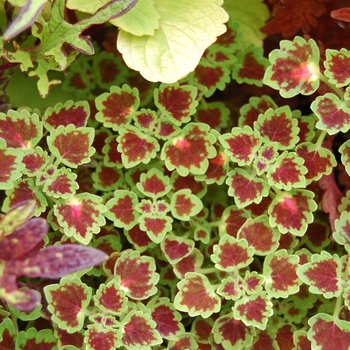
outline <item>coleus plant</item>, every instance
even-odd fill
[[[11,84],[10,75],[37,66],[29,75],[39,77],[38,88],[41,94],[60,95],[60,102],[44,108],[33,105],[4,106],[0,118],[0,187],[4,192],[1,243],[6,251],[3,264],[0,345],[7,349],[162,349],[350,349],[349,307],[350,197],[350,164],[349,51],[344,47],[332,48],[325,38],[312,33],[312,27],[320,28],[316,18],[329,13],[326,0],[278,1],[249,0],[242,2],[205,1],[197,8],[192,1],[180,0],[176,9],[171,1],[144,0],[95,3],[57,0],[52,3],[11,1],[20,6],[19,15],[2,37],[4,64],[3,82]],[[93,44],[81,31],[96,23],[112,23],[90,28]],[[48,70],[66,70],[52,81],[46,74]],[[262,33],[284,36],[277,45]],[[148,82],[126,67],[123,60],[133,69],[139,70]],[[179,70],[176,63],[193,54]],[[59,94],[53,87],[59,80],[63,81]],[[15,101],[8,88],[6,102]],[[117,40],[111,24],[120,28]],[[12,7],[5,5],[5,12],[9,18]],[[201,43],[191,52],[193,40]],[[109,258],[99,267],[90,268],[105,260],[105,253]],[[229,16],[226,32],[221,28]],[[179,31],[184,35],[181,42],[177,40]],[[164,40],[170,45],[164,52]],[[31,303],[22,301],[31,295]],[[35,41],[35,49],[27,49]]]

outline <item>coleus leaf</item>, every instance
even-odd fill
[[[237,56],[237,62],[235,62],[234,67],[232,71],[232,77],[240,84],[245,83],[252,84],[256,85],[260,87],[263,86],[263,82],[264,74],[266,69],[269,65],[269,61],[263,55],[263,51],[261,47],[258,47],[252,44],[250,44],[243,49]]]
[[[259,131],[261,135],[266,143],[277,142],[280,150],[283,150],[295,147],[295,146],[299,140],[298,134],[300,129],[298,127],[298,120],[292,117],[292,113],[289,106],[284,106],[274,110],[269,108],[265,113],[260,115],[257,120],[254,124],[254,128]]]
[[[77,175],[71,172],[71,169],[63,167],[58,169],[50,176],[49,175],[45,182],[42,190],[49,196],[56,198],[68,198],[75,195],[76,191],[79,187],[76,181]]]
[[[195,70],[190,76],[189,80],[192,84],[197,86],[206,93],[204,93],[204,97],[209,97],[213,95],[217,88],[222,91],[226,88],[224,87],[231,81],[230,75],[230,71],[227,66],[223,66],[223,65],[217,62],[212,62],[202,58]]]
[[[4,190],[5,189],[10,189],[14,187],[14,182],[22,176],[21,172],[24,168],[24,164],[22,162],[23,157],[23,153],[16,149],[12,148],[8,148],[5,141],[0,138],[0,189]]]
[[[349,74],[348,71],[349,69],[350,55],[349,51],[343,48],[340,51],[336,50],[326,49],[326,59],[324,63],[325,68],[324,75],[328,78],[329,82],[337,87],[341,87],[346,86],[350,84]]]
[[[33,147],[39,142],[42,137],[43,133],[43,128],[42,123],[39,119],[39,117],[36,113],[30,114],[27,110],[23,109],[19,111],[10,110],[5,114],[0,112],[0,138],[4,139],[8,147],[28,149]]]
[[[233,205],[226,208],[222,213],[219,228],[220,238],[226,233],[233,237],[237,237],[237,234],[242,225],[243,225],[250,216],[248,212],[243,209],[239,209],[237,206]]]
[[[300,93],[304,95],[309,95],[315,92],[319,86],[319,59],[320,55],[318,47],[315,41],[311,39],[307,41],[301,37],[296,36],[293,41],[283,40],[280,43],[280,49],[273,50],[269,55],[271,66],[266,69],[263,83],[279,91],[282,97],[289,98],[294,96]]]
[[[49,148],[52,154],[56,156],[58,161],[70,167],[75,168],[79,165],[89,162],[91,157],[95,150],[91,145],[94,137],[94,129],[89,127],[76,128],[73,124],[70,124],[66,127],[61,125],[57,128],[51,130],[50,134],[47,138]]]
[[[194,320],[191,327],[191,334],[193,334],[196,340],[199,344],[199,348],[202,344],[210,344],[211,341],[213,341],[212,328],[214,324],[213,317],[206,318],[208,319],[198,318],[194,319]]]
[[[164,215],[171,210],[169,205],[166,201],[162,200],[156,200],[152,201],[148,199],[142,199],[135,207],[135,209],[143,215],[151,215],[155,217]]]
[[[189,218],[196,215],[201,211],[203,207],[203,203],[196,195],[192,194],[190,189],[184,189],[176,192],[172,195],[170,204],[173,217],[183,221],[187,221],[191,219]]]
[[[350,140],[349,140],[345,142],[339,147],[339,151],[341,155],[341,159],[342,163],[345,167],[346,172],[350,175]]]
[[[298,275],[303,282],[310,286],[310,292],[314,294],[323,294],[324,297],[328,299],[339,296],[342,292],[341,263],[338,255],[332,255],[326,251],[322,251],[321,254],[313,254],[311,257],[311,262],[303,264],[297,271]]]
[[[335,226],[336,230],[333,234],[333,238],[337,243],[342,245],[346,245],[347,249],[350,248],[350,212],[348,211],[344,211],[343,213],[342,211],[340,218],[335,221]]]
[[[197,113],[195,114],[194,119],[196,122],[208,124],[212,129],[219,131],[227,126],[229,119],[230,111],[227,107],[224,102],[218,101],[208,102],[207,101],[206,106],[200,104],[197,109]]]
[[[105,224],[105,219],[102,215],[106,210],[105,206],[101,204],[102,198],[93,194],[85,193],[81,193],[67,199],[59,199],[54,206],[54,213],[57,218],[58,222],[63,229],[65,234],[69,237],[73,237],[78,241],[84,244],[88,244],[91,240],[94,233],[100,232],[100,227]]]
[[[26,150],[23,156],[23,157],[22,161],[25,166],[25,167],[22,172],[26,175],[30,177],[33,177],[39,175],[44,169],[49,161],[49,157],[47,152],[42,149],[41,147],[37,146],[37,147],[29,149]]]
[[[237,236],[239,239],[244,238],[248,243],[249,247],[253,247],[255,255],[264,256],[275,251],[279,245],[280,233],[277,229],[271,227],[269,223],[269,219],[267,215],[262,215],[253,219],[249,217],[244,224],[243,224],[238,232]]]
[[[271,163],[275,162],[278,157],[279,153],[278,152],[279,144],[276,142],[271,142],[267,144],[265,142],[259,149],[258,154],[254,160],[253,165],[256,170],[257,175],[261,175],[267,172],[269,169]]]
[[[58,340],[62,345],[63,349],[68,348],[65,350],[76,350],[82,348],[84,345],[84,336],[82,332],[81,331],[71,334],[66,331],[59,328],[55,328],[55,334],[58,339]],[[70,345],[71,349],[69,347]]]
[[[154,103],[158,108],[161,114],[161,117],[165,118],[170,121],[176,125],[180,125],[188,122],[191,120],[191,116],[196,112],[196,107],[198,103],[195,99],[197,95],[197,89],[195,86],[185,85],[179,85],[179,82],[171,85],[162,84],[154,90]]]
[[[236,271],[240,269],[249,265],[253,260],[254,249],[248,246],[248,242],[244,239],[237,240],[237,239],[227,234],[221,237],[218,244],[214,245],[213,249],[213,253],[211,256],[211,260],[215,263],[215,267],[220,270],[227,271]]]
[[[230,314],[224,315],[220,317],[215,321],[212,332],[213,332],[214,336],[215,343],[220,344],[225,349],[238,349],[249,348],[252,343],[255,332],[253,327],[247,327],[242,321],[236,320],[233,316],[232,311]]]
[[[297,270],[299,266],[299,257],[296,255],[289,254],[284,248],[266,256],[263,268],[263,274],[266,278],[265,285],[265,289],[270,296],[276,298],[286,298],[290,295],[298,292],[301,282],[297,274]]]
[[[316,124],[316,126],[318,129],[327,131],[328,134],[333,135],[339,132],[347,132],[350,128],[350,108],[333,93],[326,93],[325,95],[319,96],[312,102],[310,107],[315,114],[319,120]]]
[[[253,160],[254,155],[260,146],[262,142],[259,132],[255,130],[253,131],[251,127],[245,126],[244,128],[236,127],[232,128],[231,133],[223,134],[218,138],[220,142],[224,148],[226,153],[231,157],[232,161],[236,162],[240,166],[249,165]]]
[[[48,302],[48,310],[52,313],[51,318],[59,327],[66,330],[71,333],[78,331],[83,328],[85,316],[84,309],[88,307],[91,299],[92,291],[87,285],[81,282],[79,278],[62,278],[59,284],[52,284],[44,287],[45,296]]]
[[[207,187],[205,182],[201,181],[197,181],[197,176],[201,176],[202,175],[196,175],[196,176],[192,175],[182,176],[177,172],[172,172],[170,181],[171,187],[171,191],[167,194],[169,198],[173,193],[174,193],[180,190],[187,189],[191,190],[192,194],[196,195],[198,198],[202,198],[206,193],[207,191]]]
[[[107,166],[113,167],[115,166],[119,168],[120,168],[124,167],[122,161],[121,157],[121,153],[117,150],[118,145],[117,140],[115,136],[109,136],[105,141],[105,145],[102,149],[102,151],[104,155],[104,164]]]
[[[155,262],[153,258],[148,256],[140,256],[139,251],[133,251],[131,252],[124,252],[118,259],[115,265],[115,278],[118,284],[128,297],[138,300],[142,300],[146,299],[157,292],[156,284],[159,282],[159,274],[155,272],[156,270]]]
[[[262,179],[255,177],[255,174],[250,174],[245,170],[240,168],[236,168],[235,170],[230,171],[227,175],[226,183],[229,187],[228,192],[229,195],[235,198],[235,203],[238,208],[243,208],[254,202],[258,204],[261,202],[262,198],[267,196],[269,192],[269,187],[266,181]]]
[[[140,229],[146,232],[149,237],[153,242],[158,244],[162,241],[166,234],[172,230],[172,224],[173,220],[170,216],[162,215],[142,214],[138,220]]]
[[[153,137],[145,133],[143,133],[135,127],[130,125],[120,130],[117,139],[118,146],[117,149],[121,154],[121,158],[124,166],[128,168],[134,167],[142,162],[146,164],[149,163],[152,158],[155,158],[160,148],[158,141]]]
[[[154,7],[160,16],[159,21],[159,25],[152,36],[144,35],[139,37],[131,34],[124,30],[120,31],[118,36],[117,47],[122,54],[125,61],[130,68],[140,71],[141,75],[147,80],[152,81],[160,81],[166,83],[174,83],[195,69],[205,49],[216,40],[216,37],[224,33],[226,29],[223,23],[228,20],[228,15],[221,7],[222,3],[218,1],[213,2],[209,0],[206,0],[199,5],[187,0],[181,0],[178,7],[174,7],[172,1],[160,1],[158,0],[154,2]],[[184,49],[191,47],[191,55],[186,55]],[[204,25],[203,18],[207,19]]]
[[[168,234],[162,242],[160,246],[166,258],[172,265],[175,264],[190,254],[194,248],[195,242],[192,240],[181,236],[177,236],[173,234]]]
[[[156,329],[163,338],[167,339],[171,339],[180,335],[185,332],[184,326],[181,322],[181,314],[177,311],[175,309],[169,298],[163,297],[160,298],[153,298],[147,303],[147,307],[151,312],[152,319],[156,322]]]
[[[128,230],[136,225],[139,214],[135,209],[136,204],[138,203],[138,199],[137,195],[133,192],[124,190],[116,190],[114,194],[113,198],[106,203],[106,207],[107,211],[104,215],[110,220],[113,221],[116,227],[124,228]]]
[[[320,147],[309,142],[304,143],[300,144],[296,147],[296,151],[299,157],[304,158],[304,165],[308,170],[305,176],[307,183],[318,180],[322,175],[329,175],[331,172],[333,167],[335,167],[337,163],[335,158],[332,152],[326,148]]]
[[[279,189],[282,189],[287,191],[293,188],[304,188],[306,184],[305,174],[307,173],[307,168],[303,166],[304,162],[303,158],[298,157],[296,153],[284,151],[269,168],[267,175],[269,185],[274,186]]]
[[[246,125],[252,128],[254,127],[254,122],[258,119],[259,115],[265,113],[268,109],[272,108],[273,110],[277,109],[277,105],[270,96],[266,95],[262,95],[261,97],[254,96],[249,99],[249,103],[245,104],[241,107],[239,111],[238,126],[243,128]]]
[[[238,275],[236,279],[230,276],[227,277],[222,280],[217,290],[217,293],[222,296],[227,300],[237,300],[241,298],[244,293],[244,286],[242,277]]]
[[[171,350],[190,349],[198,349],[198,344],[193,335],[194,334],[189,333],[185,333],[180,335],[174,340],[170,340],[168,344],[168,349]]]
[[[136,184],[137,189],[143,194],[148,197],[155,199],[166,195],[171,189],[171,185],[169,184],[170,180],[168,176],[164,176],[161,171],[157,168],[152,168],[146,173],[142,173],[140,177],[140,182]]]
[[[184,279],[187,272],[194,272],[199,271],[203,263],[204,258],[202,253],[196,248],[194,248],[191,253],[191,254],[186,257],[185,257],[177,263],[173,267],[175,275],[180,279]]]
[[[148,348],[161,344],[163,340],[159,333],[156,329],[156,322],[152,320],[151,316],[141,311],[131,310],[124,318],[120,325],[118,332],[118,337],[120,340],[122,345],[124,345],[126,349],[141,349]]]
[[[265,292],[260,292],[246,297],[244,297],[235,302],[233,309],[234,318],[242,320],[245,325],[250,326],[256,327],[263,330],[266,328],[267,321],[269,316],[273,315],[273,305],[268,294]]]
[[[161,159],[164,160],[167,169],[171,171],[176,169],[180,176],[186,176],[190,173],[198,175],[206,173],[209,163],[208,159],[215,157],[216,151],[213,145],[217,139],[209,132],[211,128],[207,125],[202,123],[189,123],[184,127],[180,133],[164,143],[161,153]]]
[[[108,350],[112,350],[120,347],[120,344],[116,330],[109,326],[104,328],[99,325],[93,325],[87,325],[87,329],[85,332],[84,343],[86,343],[89,349],[93,350],[97,350],[102,348]]]
[[[6,197],[3,203],[2,210],[6,212],[10,208],[23,201],[30,200],[35,200],[36,206],[34,215],[39,216],[43,212],[44,212],[48,204],[46,198],[42,192],[38,188],[35,184],[33,180],[29,178],[25,178],[14,182],[13,185],[14,187],[12,189],[6,190]]]
[[[188,272],[183,280],[177,283],[177,286],[179,290],[175,296],[174,303],[175,308],[180,311],[187,312],[192,317],[200,315],[204,318],[208,317],[212,314],[220,311],[221,303],[220,297],[215,293],[215,289],[211,285],[207,277],[201,274],[193,272]]]
[[[132,88],[124,84],[121,88],[116,86],[112,86],[109,93],[103,93],[95,99],[95,102],[98,112],[95,117],[96,120],[102,123],[107,128],[111,128],[116,131],[131,123],[133,114],[135,113],[139,106],[140,101],[138,91],[136,88]]]
[[[328,314],[322,313],[318,313],[318,314],[310,318],[308,322],[310,326],[308,333],[308,338],[311,339],[312,349],[319,350],[330,350],[335,347],[338,349],[344,349],[348,348],[350,341],[349,322],[342,320],[336,318]]]
[[[99,309],[100,310],[118,316],[125,312],[127,308],[127,299],[123,290],[120,290],[114,279],[106,284],[101,284],[96,292],[95,297],[94,295],[94,300]]]
[[[92,178],[94,181],[93,187],[101,191],[112,191],[124,186],[122,184],[124,179],[123,174],[121,170],[115,167],[108,167],[104,165],[104,162],[99,162],[96,168],[96,171],[92,174]]]
[[[84,101],[74,102],[70,100],[65,103],[64,105],[61,103],[56,104],[54,108],[50,107],[46,109],[43,119],[43,123],[46,130],[50,131],[53,129],[57,129],[59,125],[67,126],[70,124],[72,124],[77,128],[86,126],[87,120],[90,114],[90,107],[88,102]]]
[[[19,332],[16,339],[16,347],[20,349],[28,349],[36,347],[38,349],[42,349],[53,350],[57,348],[57,339],[54,335],[52,330],[47,329],[43,329],[38,331],[32,327],[24,331]]]
[[[302,236],[305,232],[307,228],[307,225],[313,221],[313,217],[312,212],[317,209],[317,204],[313,199],[314,195],[312,192],[305,190],[294,189],[289,192],[282,192],[276,195],[268,209],[271,227],[277,226],[281,233],[289,232],[294,235],[298,236]]]
[[[15,344],[17,332],[16,333],[15,328],[11,319],[9,318],[5,318],[0,324],[0,335],[1,339],[0,344],[4,349],[15,349]]]

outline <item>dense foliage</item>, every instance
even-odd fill
[[[0,116],[0,186],[3,213],[0,222],[0,349],[185,349],[348,350],[350,346],[350,137],[350,10],[335,0],[176,0],[138,0],[94,1],[78,0],[0,0],[1,107]]]

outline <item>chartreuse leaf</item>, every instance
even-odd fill
[[[11,23],[6,30],[3,35],[5,40],[8,41],[10,40],[23,31],[31,26],[35,21],[40,14],[47,1],[48,0],[26,0],[24,6],[22,6],[17,16]]]
[[[274,186],[279,189],[282,189],[287,191],[293,188],[305,188],[306,184],[305,174],[307,173],[307,168],[303,165],[304,161],[303,158],[298,157],[296,153],[284,151],[276,160],[273,164],[269,165],[269,169],[267,174],[268,182],[270,186]]]
[[[41,139],[43,134],[43,129],[42,123],[39,119],[39,117],[36,113],[30,114],[27,110],[23,109],[20,111],[9,110],[6,114],[0,112],[0,138],[4,139],[8,147],[27,149],[33,148]]]
[[[313,221],[313,216],[312,212],[317,209],[317,204],[313,199],[314,195],[311,191],[295,189],[288,192],[279,192],[273,200],[269,207],[268,211],[271,227],[277,227],[283,233],[289,232],[294,235],[299,236],[303,236],[307,229],[307,225]]]
[[[190,189],[183,189],[176,192],[172,195],[170,204],[171,208],[171,212],[174,218],[181,220],[186,221],[190,220],[190,217],[197,215],[203,208],[203,204],[201,200],[196,195],[192,194]]]
[[[119,131],[119,135],[117,138],[117,142],[118,144],[117,149],[121,154],[121,158],[125,168],[131,168],[141,163],[148,164],[152,158],[155,158],[160,148],[158,141],[154,137],[150,136],[146,133],[144,133],[135,127],[130,125],[129,125]]]
[[[328,134],[333,135],[341,131],[341,132],[346,133],[350,128],[350,108],[346,101],[339,100],[339,97],[332,93],[326,93],[326,94],[319,96],[311,103],[310,107],[315,114],[319,120],[316,124],[316,126],[318,129],[327,131]]]
[[[237,240],[237,239],[227,234],[221,237],[218,244],[214,245],[213,249],[213,253],[211,256],[211,260],[215,263],[215,267],[220,270],[227,271],[236,271],[240,269],[249,265],[253,260],[254,249],[248,246],[248,242],[244,239]]]
[[[57,162],[60,162],[70,167],[75,168],[84,163],[88,163],[95,150],[91,145],[94,137],[94,129],[89,127],[76,128],[73,124],[70,124],[66,127],[61,124],[58,128],[51,130],[50,134],[47,138],[47,142],[51,153],[57,157]]]
[[[285,106],[275,109],[271,109],[266,110],[264,114],[260,114],[256,122],[254,122],[254,128],[259,131],[265,143],[277,142],[279,149],[283,150],[295,147],[295,146],[299,140],[298,133],[299,133],[298,120],[292,117],[292,113],[289,106]]]
[[[248,245],[254,249],[254,254],[257,255],[264,256],[275,251],[279,245],[280,236],[280,232],[276,228],[272,228],[269,223],[269,219],[267,215],[262,215],[253,219],[249,217],[246,221],[241,227],[238,232],[237,236],[239,239],[244,238],[248,243]]]
[[[307,41],[301,37],[296,36],[293,41],[284,40],[280,41],[280,49],[273,50],[269,55],[271,66],[266,69],[265,75],[263,80],[265,84],[279,91],[284,98],[290,98],[300,93],[304,95],[310,95],[318,89],[319,83],[319,61],[320,55],[318,47],[315,41],[311,39]]]
[[[118,337],[121,343],[126,349],[135,350],[149,349],[154,346],[161,344],[163,340],[159,333],[156,329],[156,322],[152,319],[150,315],[145,313],[141,311],[132,310],[124,317],[120,325],[118,332]]]
[[[232,278],[234,277],[229,276],[221,281],[220,285],[217,290],[217,293],[222,296],[227,300],[237,300],[239,299],[245,294],[243,281],[242,277],[238,275],[237,278]]]
[[[349,140],[345,142],[340,146],[339,151],[341,155],[341,159],[342,163],[345,167],[346,172],[350,175],[350,140]]]
[[[5,141],[0,138],[0,190],[6,190],[10,189],[14,187],[14,182],[22,176],[22,173],[21,173],[25,166],[22,162],[23,157],[23,153],[16,149],[8,148]]]
[[[44,151],[41,147],[37,146],[37,147],[29,149],[26,150],[23,156],[22,162],[24,163],[25,167],[23,170],[23,174],[28,175],[26,176],[33,177],[39,175],[46,168],[47,164],[49,161],[49,157],[47,151]]]
[[[43,123],[46,130],[50,131],[57,128],[61,125],[67,126],[72,123],[77,128],[86,126],[87,121],[90,114],[90,107],[87,101],[74,102],[70,100],[65,102],[65,104],[59,103],[54,106],[56,107],[50,107],[46,109],[43,119]]]
[[[86,309],[91,301],[92,289],[85,284],[81,282],[79,278],[72,278],[63,277],[59,284],[53,284],[45,286],[44,289],[45,296],[48,302],[48,309],[51,313],[51,319],[62,329],[64,329],[71,333],[78,331],[83,327],[86,314]]]
[[[54,335],[52,330],[47,329],[43,329],[38,331],[32,327],[24,331],[19,332],[16,338],[16,348],[20,349],[24,349],[32,347],[52,349],[55,349],[57,345],[57,339]]]
[[[230,171],[227,175],[226,183],[229,187],[228,194],[233,197],[238,208],[243,208],[247,206],[252,203],[256,203],[258,204],[261,202],[262,198],[268,196],[269,191],[269,187],[266,181],[262,179],[256,177],[254,173],[250,174],[245,170],[241,168],[237,168],[234,170]]]
[[[130,252],[125,252],[120,256],[115,265],[115,279],[121,290],[123,290],[128,297],[133,299],[140,300],[146,299],[157,292],[157,288],[156,286],[159,280],[159,274],[155,272],[156,268],[154,257],[144,256],[140,256],[139,251],[132,251]]]
[[[289,254],[284,248],[266,256],[263,267],[263,274],[266,278],[265,283],[265,289],[272,298],[286,298],[290,295],[298,292],[301,282],[297,274],[297,270],[299,266],[299,257],[296,255]]]
[[[235,302],[233,309],[233,314],[235,319],[241,319],[246,326],[253,326],[263,330],[266,328],[267,321],[269,316],[273,315],[273,305],[268,294],[265,292],[258,292],[258,293],[248,296],[242,298]]]
[[[235,319],[232,312],[218,318],[215,322],[213,327],[212,332],[214,336],[215,343],[220,344],[225,349],[232,349],[237,350],[246,348],[250,347],[253,341],[253,336],[255,335],[255,331],[253,327],[248,327],[241,321]]]
[[[116,131],[118,131],[126,125],[130,123],[133,115],[137,111],[140,102],[138,90],[136,88],[132,88],[124,84],[121,88],[117,86],[112,86],[109,93],[103,93],[95,99],[95,102],[98,112],[95,117],[97,121],[101,122],[107,128],[111,128]]]
[[[342,292],[341,265],[340,258],[337,254],[332,255],[326,251],[322,251],[321,254],[313,254],[311,257],[311,262],[303,264],[297,271],[298,275],[303,282],[310,286],[309,288],[311,293],[316,294],[321,294],[328,299],[339,296]]]
[[[125,190],[118,190],[114,192],[114,197],[107,202],[106,205],[107,210],[105,214],[106,218],[114,222],[114,225],[117,227],[124,228],[128,230],[136,225],[139,214],[135,209],[136,204],[138,203],[138,199],[137,195],[133,192]]]
[[[326,49],[326,59],[324,63],[325,68],[324,75],[328,78],[330,83],[335,85],[337,87],[341,87],[346,86],[350,84],[350,73],[349,69],[350,59],[350,52],[343,48],[339,50]]]
[[[231,157],[232,161],[238,163],[239,166],[250,165],[256,153],[262,142],[259,132],[255,130],[253,131],[251,127],[245,126],[244,128],[236,127],[232,128],[231,133],[222,134],[219,138],[220,143],[222,144],[224,148],[226,153]]]
[[[69,237],[73,237],[80,242],[87,245],[92,239],[92,235],[100,232],[100,227],[106,223],[103,213],[106,212],[106,208],[102,203],[102,198],[96,195],[85,193],[80,193],[67,199],[59,199],[54,206],[54,213],[59,223],[64,230],[64,233]]]
[[[334,154],[329,150],[325,148],[321,147],[309,142],[299,144],[296,148],[296,152],[298,156],[304,159],[304,165],[308,170],[305,176],[307,183],[308,184],[319,179],[323,175],[329,175],[333,169],[337,164]]]
[[[319,313],[314,316],[310,318],[308,322],[310,326],[308,333],[308,337],[311,341],[312,349],[319,350],[330,350],[335,348],[340,349],[348,349],[350,342],[350,325],[348,321],[342,320],[336,318],[331,315],[323,313]]]
[[[214,287],[210,283],[207,277],[201,274],[193,272],[187,272],[184,279],[177,283],[177,286],[179,290],[174,299],[174,305],[177,310],[188,313],[192,317],[200,315],[205,319],[214,313],[219,312],[221,307],[221,299],[215,292]]]
[[[161,113],[161,117],[165,118],[170,121],[176,125],[180,125],[188,122],[191,120],[191,116],[196,112],[196,107],[198,103],[195,99],[197,95],[197,89],[195,86],[185,85],[179,85],[179,83],[175,83],[171,85],[161,84],[160,87],[154,90],[154,100],[155,104],[158,108]]]
[[[214,42],[218,36],[225,32],[226,27],[222,24],[228,20],[228,16],[225,11],[221,8],[222,0],[204,0],[199,3],[188,0],[179,0],[176,7],[172,0],[154,0],[154,6],[159,15],[159,25],[152,36],[148,35],[136,36],[124,30],[120,30],[117,42],[117,48],[121,52],[126,63],[131,69],[138,70],[145,79],[151,81],[160,81],[166,83],[174,83],[195,69],[206,48]]]
[[[14,232],[17,228],[21,226],[25,223],[33,216],[35,209],[36,204],[34,200],[29,200],[23,201],[15,205],[10,207],[12,208],[5,214],[0,217],[0,241],[4,239],[7,236]]]
[[[179,336],[185,332],[184,326],[181,322],[182,315],[177,311],[176,311],[172,303],[169,298],[163,297],[159,298],[154,296],[147,304],[147,308],[151,311],[152,318],[157,324],[156,328],[162,337],[162,338],[169,339]]]
[[[177,134],[166,142],[163,146],[161,153],[161,159],[164,160],[167,169],[171,171],[176,169],[180,176],[186,176],[190,173],[197,175],[204,174],[208,168],[209,164],[208,159],[216,157],[216,150],[213,145],[216,140],[215,136],[210,133],[210,128],[207,124],[199,123],[189,123],[182,129],[181,133]]]
[[[136,186],[139,191],[146,196],[155,199],[164,196],[169,192],[171,188],[170,181],[169,177],[164,175],[158,168],[152,168],[146,173],[142,173],[140,176],[140,182],[137,183]]]
[[[95,297],[94,295],[94,300],[99,309],[100,310],[118,316],[125,312],[127,308],[127,299],[124,291],[120,289],[116,282],[117,281],[112,280],[106,284],[101,284],[96,292]]]
[[[224,9],[228,12],[230,16],[234,21],[239,23],[239,29],[238,33],[242,34],[241,45],[244,47],[252,43],[253,44],[258,47],[263,47],[263,40],[266,35],[262,32],[260,30],[264,25],[270,17],[270,12],[268,6],[261,0],[249,0],[243,3],[239,2],[224,2]]]

